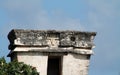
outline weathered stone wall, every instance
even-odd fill
[[[17,58],[19,62],[23,62],[32,66],[36,67],[37,71],[41,74],[39,75],[47,75],[47,62],[48,56],[43,55],[39,53],[17,53]]]
[[[89,61],[89,59],[87,59],[87,56],[83,55],[69,54],[67,56],[63,56],[63,68],[62,72],[63,74],[61,75],[87,75],[88,71]]]
[[[57,31],[53,30],[49,31],[48,29],[48,31],[32,30],[13,30],[9,33],[8,38],[10,42],[9,50],[10,49],[12,49],[15,45],[22,46],[39,46],[44,47],[42,46],[55,47],[67,47],[82,48],[93,48],[94,46],[93,42],[94,38],[94,36],[97,34],[94,32],[88,32],[72,31]]]
[[[58,56],[62,57],[62,73],[60,74],[65,75],[87,75],[88,71],[89,61],[90,57],[93,53],[92,47],[93,49],[95,45],[94,45],[93,41],[96,34],[95,32],[90,32],[72,31],[61,31],[49,30],[45,31],[37,30],[26,30],[16,29],[9,32],[11,33],[8,34],[8,38],[10,42],[9,49],[11,50],[8,56],[12,58],[13,59],[17,58],[17,60],[21,62],[25,62],[25,63],[33,66],[37,68],[38,72],[40,72],[40,75],[47,75],[48,59],[49,56]]]
[[[89,61],[89,59],[87,59],[87,56],[83,55],[69,54],[68,55],[64,55],[62,59],[63,59],[62,64],[62,75],[75,75],[73,74],[78,75],[87,75],[88,71]],[[25,63],[33,66],[36,67],[36,68],[40,74],[41,75],[47,75],[47,68],[48,64],[47,66],[48,62],[47,64],[48,60],[48,56],[44,55],[41,53],[18,53],[17,56],[17,58],[19,62],[23,62]]]

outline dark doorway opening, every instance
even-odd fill
[[[50,57],[52,56],[48,57],[48,62],[47,75],[61,75],[61,57]]]

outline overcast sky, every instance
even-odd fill
[[[7,38],[7,36],[8,32],[12,29],[40,29],[44,30],[42,29],[48,30],[46,29],[65,30],[71,30],[88,31],[92,31],[97,32],[97,36],[95,38],[94,43],[96,44],[96,48],[92,49],[94,50],[94,54],[91,58],[89,71],[89,75],[120,75],[120,0],[0,0],[0,43],[1,41],[0,48],[0,57],[5,56],[8,62],[9,60],[10,59],[6,57],[9,52],[8,48],[9,42]]]

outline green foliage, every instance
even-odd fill
[[[6,61],[3,56],[1,59],[0,57],[0,75],[39,75],[39,74],[36,69],[36,68],[29,65],[27,65],[22,62],[13,61],[8,63],[6,63]]]

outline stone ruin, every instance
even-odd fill
[[[96,37],[96,32],[90,32],[72,31],[65,31],[47,30],[28,30],[18,29],[14,29],[10,31],[8,35],[8,38],[10,42],[9,48],[10,50],[10,54],[9,52],[8,57],[11,57],[11,61],[13,61],[15,59],[19,61],[19,62],[23,62],[30,65],[34,66],[40,74],[41,75],[88,75],[88,69],[89,65],[90,57],[93,53],[93,50],[92,50],[95,46],[93,42],[95,35]]]

